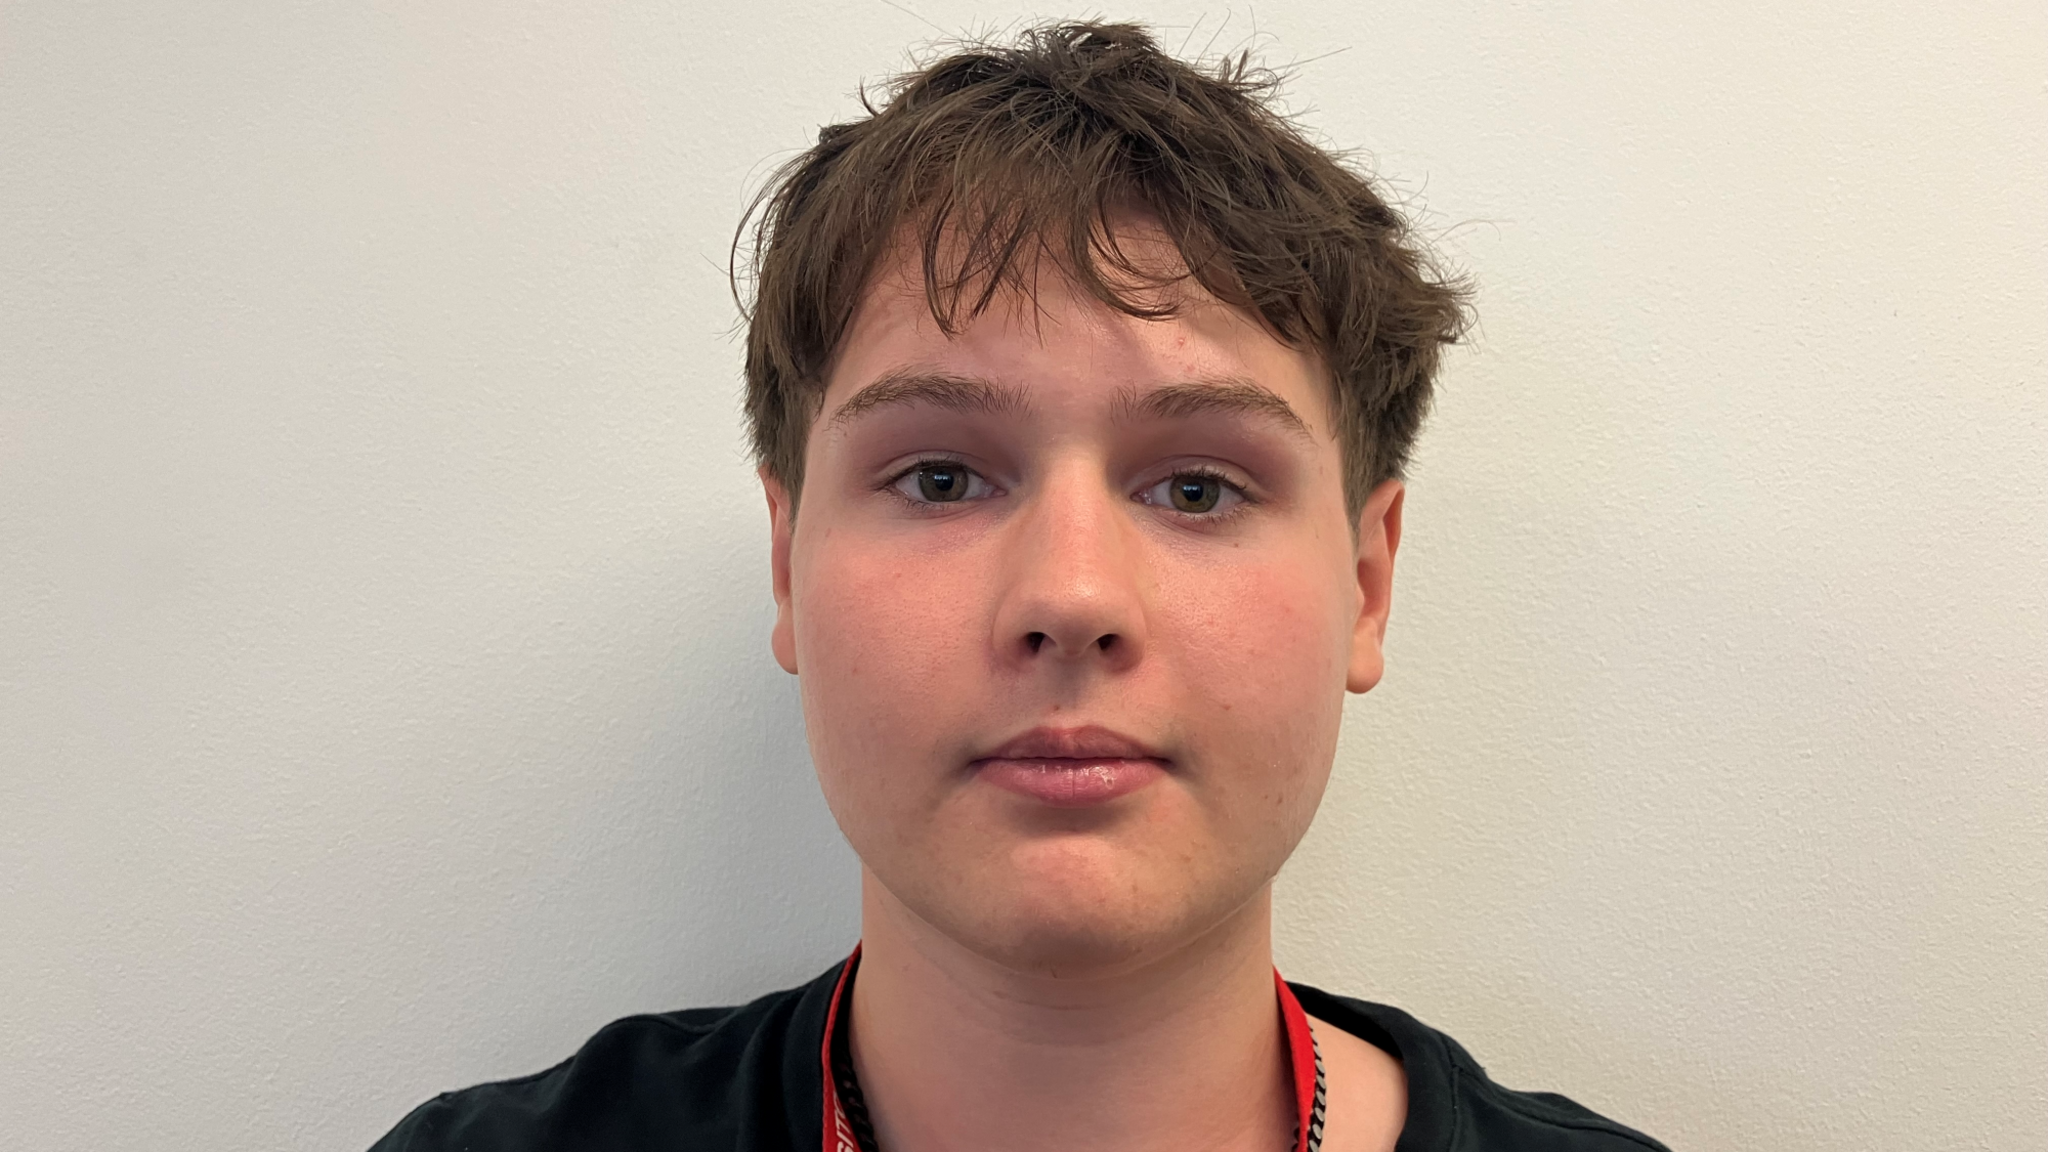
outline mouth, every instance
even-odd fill
[[[1172,762],[1145,744],[1105,728],[1092,726],[1075,728],[1035,728],[1009,740],[969,765],[978,778],[999,788],[1053,807],[1083,807],[1102,804],[1132,793],[1164,777]]]

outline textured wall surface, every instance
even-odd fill
[[[916,40],[1025,14],[993,4],[94,4],[0,6],[0,1127],[10,1148],[359,1149],[434,1090],[543,1067],[617,1014],[745,997],[817,972],[853,941],[853,865],[810,780],[792,685],[768,659],[764,516],[740,447],[725,245],[748,191]],[[1140,12],[1195,49],[1253,44],[1299,69],[1289,98],[1318,133],[1362,151],[1480,286],[1481,330],[1453,360],[1415,472],[1386,686],[1357,702],[1324,814],[1281,883],[1281,957],[1290,974],[1399,1003],[1460,1037],[1506,1083],[1563,1090],[1691,1149],[2040,1149],[2048,1137],[2048,10],[2036,1],[1878,11],[1850,3],[1421,5],[1304,0],[1254,9],[1160,3]]]

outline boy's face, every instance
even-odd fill
[[[1343,695],[1375,684],[1400,514],[1401,486],[1390,481],[1371,494],[1354,539],[1322,368],[1195,288],[1172,320],[1125,317],[1048,273],[1035,300],[1002,299],[951,338],[933,322],[915,272],[900,265],[876,278],[845,338],[808,443],[800,516],[771,479],[777,660],[799,676],[810,744],[829,807],[886,898],[987,959],[1028,971],[1123,967],[1190,941],[1260,895],[1309,825],[1332,764]]]

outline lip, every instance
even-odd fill
[[[1143,743],[1104,727],[1089,726],[1073,728],[1038,727],[1012,738],[970,764],[980,779],[1016,794],[1053,807],[1084,807],[1106,803],[1141,789],[1165,776],[1170,761]]]

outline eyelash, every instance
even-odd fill
[[[1147,507],[1161,507],[1180,519],[1208,524],[1221,524],[1234,519],[1246,509],[1258,502],[1245,490],[1244,486],[1232,480],[1223,470],[1209,465],[1197,464],[1174,469],[1159,481],[1145,486],[1140,492],[1148,491],[1158,483],[1180,477],[1197,477],[1214,480],[1236,495],[1238,500],[1225,511],[1205,513],[1185,513],[1166,505],[1157,505],[1143,500]],[[929,509],[940,507],[938,503],[914,498],[903,493],[898,487],[904,479],[925,468],[936,467],[955,468],[979,476],[978,472],[957,458],[936,456],[916,460],[892,474],[880,487],[914,508]]]
[[[926,510],[940,507],[940,503],[917,499],[903,493],[898,487],[904,479],[926,468],[941,467],[957,469],[975,476],[982,475],[959,458],[934,456],[916,460],[894,473],[880,485],[879,490],[893,495],[911,507]],[[987,482],[986,477],[982,477],[983,483]]]

